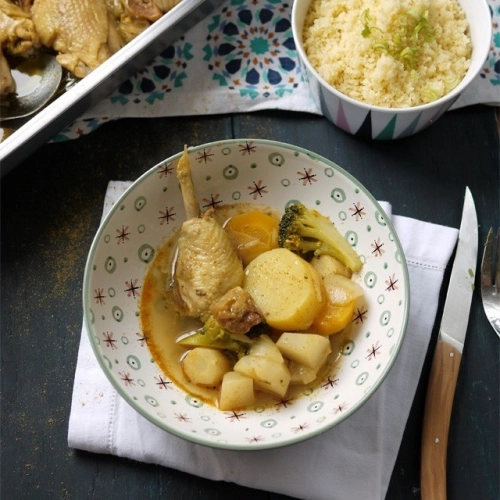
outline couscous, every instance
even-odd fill
[[[322,78],[339,91],[354,99],[377,106],[395,108],[411,107],[428,103],[450,92],[463,78],[469,66],[472,48],[468,25],[464,12],[456,0],[312,0],[303,28],[303,45],[310,62]]]

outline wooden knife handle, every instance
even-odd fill
[[[438,341],[436,347],[432,363],[427,393],[423,424],[421,467],[421,500],[446,500],[446,463],[449,428],[455,390],[461,359],[461,352],[444,341]]]

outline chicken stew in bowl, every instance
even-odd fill
[[[359,257],[326,217],[300,204],[291,205],[281,217],[272,209],[238,204],[217,206],[201,213],[190,173],[189,158],[186,151],[178,164],[177,171],[188,219],[182,225],[179,232],[158,251],[145,277],[140,310],[143,330],[154,359],[168,377],[188,392],[223,410],[238,410],[254,405],[263,406],[275,403],[277,398],[293,398],[318,383],[340,358],[340,347],[349,334],[349,326],[357,301],[363,294],[361,287],[351,279],[352,267],[358,272],[362,266]]]
[[[209,386],[210,395],[204,396],[205,386],[186,387],[180,361],[184,354],[206,339],[212,342],[213,322],[201,321],[198,311],[193,317],[181,317],[182,303],[170,308],[175,333],[164,332],[166,294],[173,294],[169,263],[183,223],[189,220],[176,172],[182,153],[163,161],[146,172],[121,196],[104,220],[91,247],[84,277],[83,294],[85,325],[98,362],[118,394],[139,413],[156,425],[185,439],[209,446],[241,450],[267,449],[298,442],[318,434],[344,420],[364,404],[384,380],[396,359],[404,337],[409,307],[409,286],[405,258],[394,229],[380,206],[363,186],[346,171],[329,160],[300,147],[261,139],[230,139],[189,148],[188,153],[200,211],[197,217],[216,216],[225,233],[235,232],[236,245],[248,251],[244,268],[261,265],[264,256],[285,250],[279,244],[281,222],[286,220],[288,229],[303,227],[297,215],[317,212],[331,220],[361,261],[362,268],[344,279],[362,288],[346,328],[337,334],[319,334],[316,322],[314,334],[338,343],[330,346],[332,353],[314,381],[290,386],[284,397],[257,389],[255,403],[235,410],[223,410],[219,405],[220,395]],[[226,330],[240,331],[250,325],[251,333],[222,333],[221,340],[237,350],[245,341],[254,347],[253,357],[257,358],[269,345],[264,335],[277,343],[276,330],[301,336],[312,327],[298,331],[282,325],[285,319],[293,318],[295,329],[308,313],[293,317],[295,311],[274,311],[260,303],[257,311],[249,307],[248,323],[225,313],[227,301],[237,309],[247,310],[246,294],[234,293],[217,300],[218,323],[228,321]],[[152,333],[144,329],[143,307],[152,291],[146,279],[155,266],[157,270],[157,300],[149,302],[155,318],[161,318],[162,325]],[[278,248],[259,253],[260,244],[253,247],[243,229],[250,220],[259,220],[257,235],[264,233],[274,236],[262,239],[265,245],[278,243]],[[314,304],[314,294],[298,294],[295,287],[284,304]],[[289,250],[296,259],[307,264],[310,276],[323,272],[321,258],[309,260]],[[291,248],[310,251],[311,234],[304,238],[285,237]],[[171,361],[180,375],[179,382],[170,371],[170,345],[178,350]],[[268,313],[266,324],[254,325],[255,313]],[[231,366],[241,361],[244,366],[249,355],[228,360]],[[241,376],[227,375],[231,384],[241,382]],[[300,375],[306,377],[312,373],[304,369]],[[318,349],[318,360],[326,351]],[[313,220],[302,215],[301,222]],[[288,359],[284,346],[281,356]],[[334,320],[327,318],[324,328]],[[206,324],[205,337],[200,331]],[[274,348],[274,362],[279,359]],[[315,273],[309,270],[314,261]]]

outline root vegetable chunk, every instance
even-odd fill
[[[225,374],[222,381],[219,398],[219,408],[224,411],[247,407],[251,405],[255,402],[254,383],[252,378],[234,371],[230,371]]]
[[[331,347],[328,338],[317,334],[299,333],[293,333],[285,332],[280,337],[276,344],[283,356],[295,362],[312,369],[317,372],[325,362],[331,351]]]
[[[259,357],[245,356],[238,361],[234,367],[235,371],[248,376],[252,378],[254,382],[261,390],[283,397],[285,396],[290,380],[290,373],[285,363],[278,363]]]
[[[356,300],[363,295],[363,291],[360,285],[354,281],[341,275],[335,274],[324,274],[320,272],[324,289],[325,299],[325,306],[315,318],[311,326],[311,330],[322,335],[330,335],[339,332],[348,325],[352,318],[355,307]],[[321,258],[328,257],[323,255]]]
[[[291,385],[304,384],[308,384],[314,380],[317,376],[317,371],[313,369],[300,364],[290,360],[289,365],[289,369],[291,377],[290,383]]]
[[[259,210],[256,210],[236,215],[229,220],[225,226],[225,229],[229,236],[240,258],[245,266],[249,264],[253,259],[264,252],[278,247],[278,231],[279,221],[273,217]]]
[[[233,368],[241,373],[245,373],[253,379],[258,387],[266,391],[281,395],[282,392],[289,383],[289,374],[287,373],[285,361],[279,349],[269,336],[264,334],[257,338],[250,349],[249,354],[242,359]]]
[[[215,349],[200,347],[196,347],[188,352],[181,362],[184,373],[189,380],[194,383],[202,386],[213,387],[219,385],[223,378],[224,374],[232,369],[231,364],[225,355],[220,351]]]
[[[328,302],[326,306],[315,319],[310,329],[321,335],[331,335],[339,332],[345,328],[352,319],[355,307],[355,300],[341,305],[338,305]]]
[[[321,278],[311,265],[303,259],[287,249],[280,248],[268,251],[258,256],[246,267],[243,288],[249,292],[268,324],[272,327],[282,330],[304,330],[308,328],[322,307],[323,301]]]
[[[351,278],[352,272],[349,268],[342,263],[336,258],[329,255],[324,254],[322,255],[313,257],[311,261],[311,265],[316,269],[321,276],[327,276],[332,274],[336,274]]]
[[[257,338],[252,346],[248,355],[253,356],[262,357],[273,361],[281,364],[284,360],[282,355],[280,351],[275,344],[268,335],[264,334]]]
[[[353,280],[340,275],[336,275],[332,275],[324,276],[322,280],[327,300],[329,303],[337,305],[344,305],[355,300],[363,295],[363,290],[360,285]]]

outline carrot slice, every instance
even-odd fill
[[[278,247],[278,233],[279,221],[275,218],[259,210],[255,210],[233,216],[225,225],[225,229],[231,240],[240,258],[245,266],[256,257],[264,252]]]
[[[329,335],[337,333],[346,327],[352,318],[355,306],[355,302],[354,300],[341,305],[336,305],[328,301],[322,311],[318,314],[313,322],[310,330],[321,335]]]

